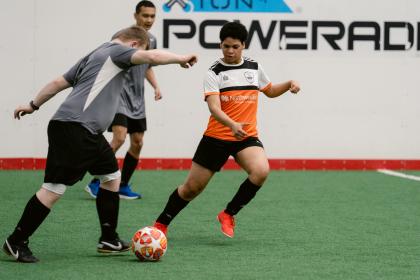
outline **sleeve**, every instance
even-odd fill
[[[149,50],[153,50],[157,48],[157,41],[156,37],[155,37],[149,33],[150,34],[149,38],[149,42],[150,46],[149,45]],[[151,68],[157,66],[155,65],[149,64],[148,68]]]
[[[204,82],[204,92],[205,98],[210,95],[219,95],[220,93],[219,86],[218,77],[213,71],[209,70],[206,75]]]
[[[133,54],[137,51],[137,49],[129,47],[124,46],[119,44],[117,44],[112,48],[110,56],[113,62],[119,67],[123,69],[127,69],[133,65],[131,62],[131,58]]]
[[[74,86],[78,79],[78,77],[80,74],[88,58],[88,56],[87,56],[83,58],[82,58],[63,75],[64,79],[72,86]]]
[[[265,92],[269,91],[272,85],[272,84],[269,78],[262,67],[261,64],[258,64],[258,71],[259,89],[260,91]]]

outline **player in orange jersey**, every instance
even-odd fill
[[[203,191],[214,174],[220,170],[231,154],[236,162],[248,173],[248,177],[241,185],[233,198],[217,216],[220,223],[222,232],[229,237],[233,238],[235,225],[234,217],[240,210],[252,200],[267,178],[269,171],[269,163],[262,144],[258,137],[256,120],[259,92],[263,92],[267,97],[272,98],[278,97],[288,91],[295,94],[299,92],[300,88],[299,84],[293,80],[276,84],[272,84],[259,63],[248,58],[242,56],[248,34],[246,28],[238,22],[229,22],[223,26],[220,32],[221,47],[224,57],[215,62],[208,71],[204,83],[204,94],[211,114],[207,128],[193,158],[192,166],[185,182],[172,193],[164,209],[155,222],[155,226],[165,233],[170,222],[186,205]]]

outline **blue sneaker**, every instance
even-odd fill
[[[94,179],[85,187],[85,191],[89,193],[91,197],[95,198],[96,199],[99,189],[100,185],[100,181],[98,179]]]
[[[131,185],[129,184],[124,185],[120,186],[119,193],[120,198],[124,199],[128,199],[130,200],[135,199],[139,199],[142,197],[140,193],[133,192],[131,189]]]

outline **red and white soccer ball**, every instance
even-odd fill
[[[148,226],[138,230],[134,235],[132,239],[132,250],[139,260],[144,261],[157,261],[163,257],[166,252],[167,248],[167,239],[163,232],[156,228],[151,226]]]

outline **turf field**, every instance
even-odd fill
[[[95,203],[82,189],[89,178],[69,189],[31,240],[31,248],[42,261],[36,264],[23,264],[14,262],[4,254],[0,254],[0,279],[195,279],[318,279],[322,280],[339,279],[375,280],[420,279],[420,182],[389,176],[375,172],[272,172],[267,182],[254,201],[238,215],[235,239],[229,239],[221,234],[215,217],[230,199],[245,176],[241,171],[225,171],[217,175],[203,194],[191,203],[174,221],[169,230],[169,247],[166,255],[159,263],[139,263],[130,252],[119,256],[104,256],[96,253],[96,244],[99,232]],[[151,224],[166,202],[168,196],[186,175],[186,171],[143,171],[135,173],[133,180],[135,186],[140,186],[144,198],[136,201],[121,201],[119,230],[120,236],[127,239],[140,227]],[[1,171],[0,176],[0,237],[2,241],[15,225],[28,199],[38,188],[44,173],[36,171]],[[420,175],[420,172],[410,172],[414,175]]]

